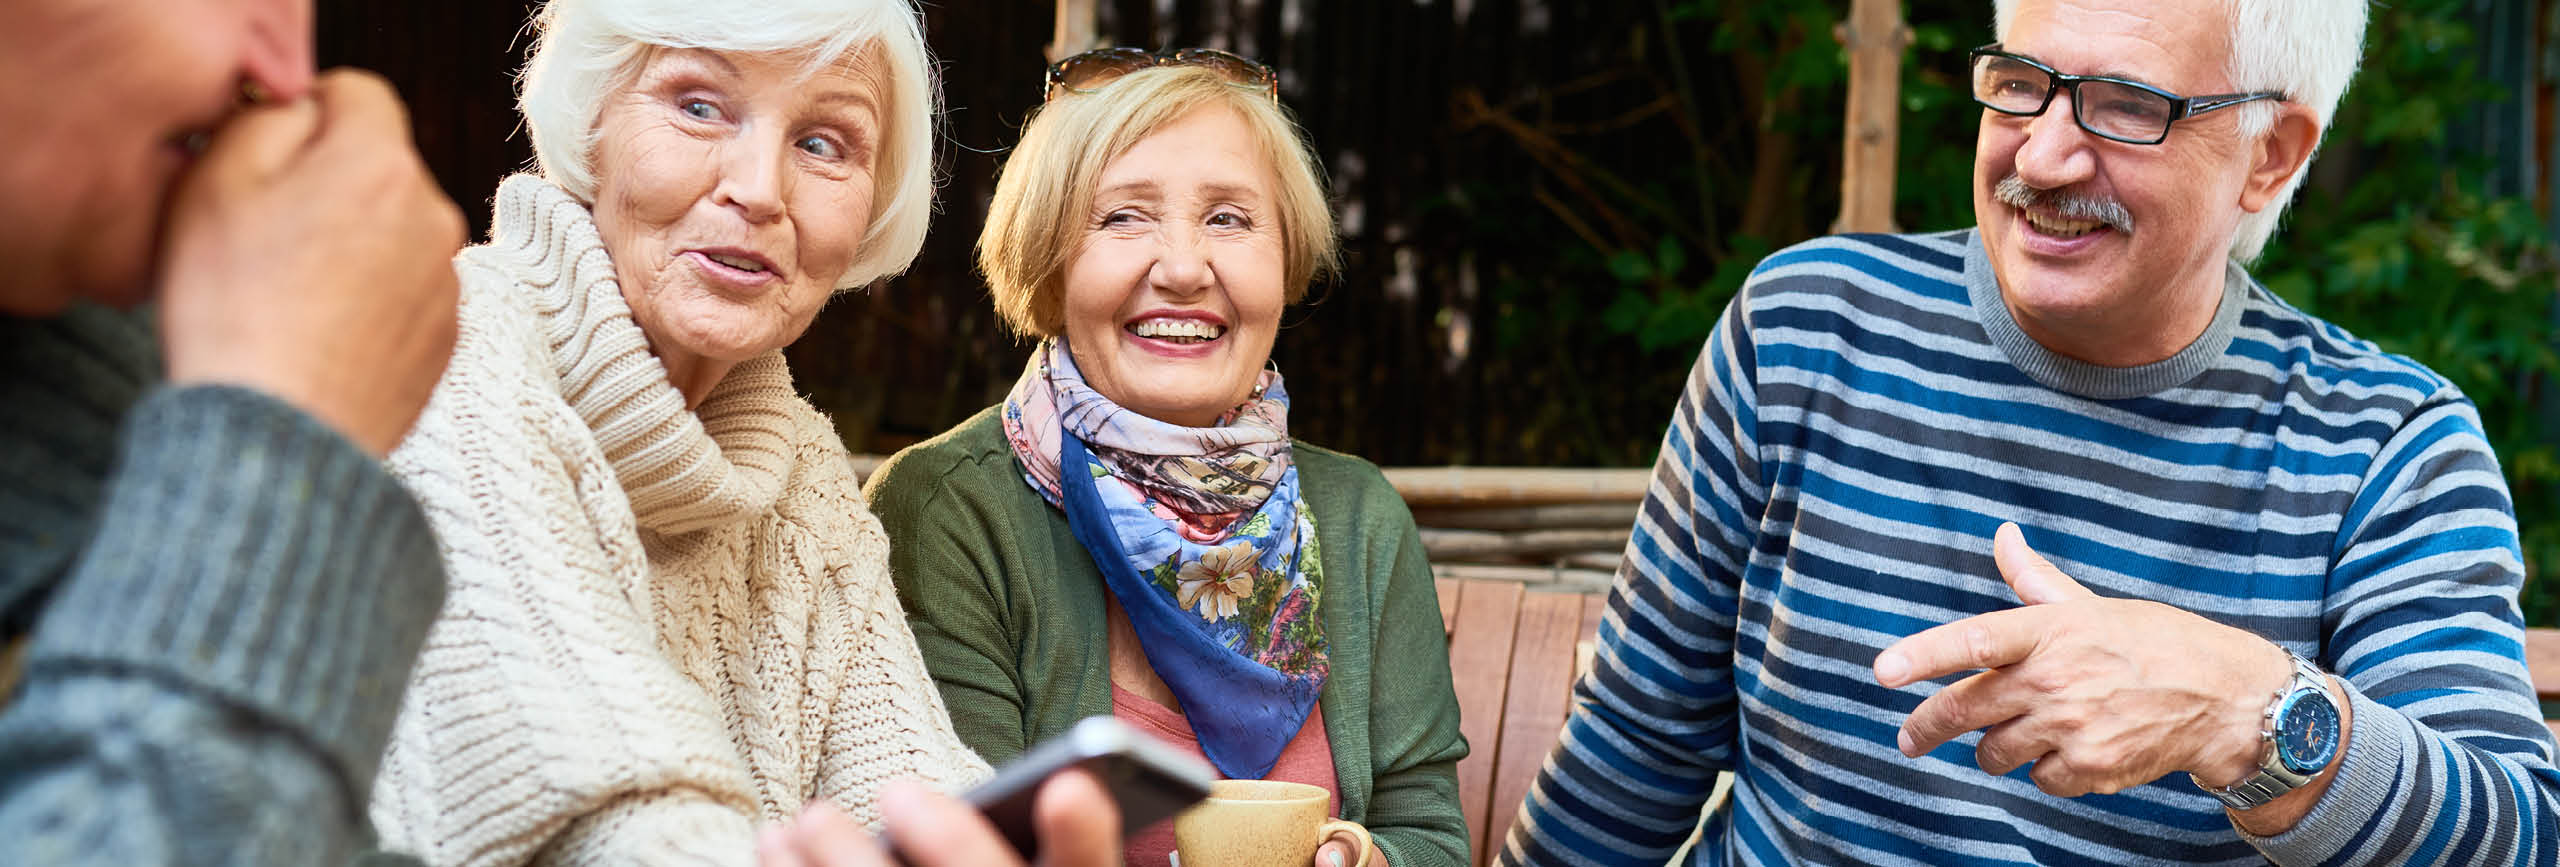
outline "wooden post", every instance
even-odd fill
[[[1096,42],[1096,12],[1094,0],[1057,0],[1055,26],[1052,40],[1045,49],[1048,61],[1052,63],[1094,47]]]
[[[1852,0],[1851,16],[1833,31],[1849,55],[1849,81],[1844,143],[1841,210],[1832,230],[1836,232],[1895,232],[1892,216],[1898,122],[1898,96],[1902,52],[1913,36],[1902,18],[1901,0]]]

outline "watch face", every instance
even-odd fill
[[[2340,723],[2337,710],[2324,690],[2311,689],[2298,691],[2288,696],[2278,714],[2277,752],[2288,768],[2300,774],[2311,775],[2323,770],[2335,755],[2340,739]]]

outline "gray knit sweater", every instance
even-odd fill
[[[308,864],[344,862],[370,841],[364,804],[412,662],[444,592],[437,551],[416,502],[369,456],[314,419],[260,393],[235,388],[155,386],[158,359],[147,320],[85,307],[46,321],[0,318],[0,637],[25,641],[22,677],[0,705],[0,864]]]

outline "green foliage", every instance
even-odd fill
[[[2374,8],[2365,63],[2340,112],[2319,163],[2289,219],[2252,272],[2292,303],[2386,349],[2416,359],[2454,382],[2475,402],[2513,494],[2530,574],[2560,566],[2560,453],[2555,453],[2553,421],[2538,406],[2560,369],[2553,342],[2554,287],[2560,273],[2548,227],[2527,200],[2483,196],[2484,167],[2447,146],[2447,121],[2469,106],[2512,106],[2511,96],[2481,80],[2473,66],[2472,35],[2459,0],[2410,0]],[[2560,582],[2532,579],[2525,588],[2523,608],[2528,623],[2560,625]]]
[[[1508,272],[1493,287],[1504,315],[1490,326],[1497,345],[1529,366],[1545,346],[1559,359],[1633,356],[1632,373],[1609,371],[1630,393],[1667,396],[1753,264],[1776,247],[1825,233],[1836,207],[1847,61],[1830,28],[1847,13],[1847,0],[1797,4],[1659,0],[1661,31],[1634,34],[1625,79],[1651,88],[1626,98],[1673,105],[1672,122],[1639,127],[1640,135],[1684,137],[1691,161],[1612,176],[1596,154],[1615,147],[1605,136],[1514,134],[1551,171],[1538,182],[1561,187],[1532,201],[1502,184],[1472,190],[1455,212],[1478,215],[1478,236],[1507,248],[1549,248],[1545,270]],[[2406,0],[2374,7],[2365,61],[2288,222],[2251,272],[2290,302],[2449,377],[2475,401],[2515,497],[2527,561],[2535,568],[2560,563],[2560,413],[2536,406],[2560,370],[2552,340],[2557,256],[2544,220],[2526,200],[2484,196],[2484,171],[2447,139],[2447,128],[2466,113],[2514,105],[2480,76],[2464,0]],[[1970,226],[1973,145],[1980,114],[1964,90],[1963,53],[1991,39],[1988,3],[1914,0],[1904,8],[1913,36],[1903,67],[1895,216],[1908,231]],[[1658,423],[1618,439],[1595,435],[1564,451],[1573,459],[1640,464],[1658,440]],[[2530,581],[2523,602],[2528,623],[2560,625],[2560,582]],[[1604,413],[1595,389],[1551,389],[1559,415]],[[1550,212],[1559,226],[1493,215]]]

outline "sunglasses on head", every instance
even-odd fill
[[[1044,102],[1067,92],[1089,94],[1130,73],[1160,66],[1188,66],[1205,68],[1218,74],[1232,85],[1260,90],[1277,100],[1277,74],[1267,65],[1229,52],[1213,49],[1185,49],[1168,52],[1153,52],[1136,48],[1119,47],[1087,51],[1063,59],[1048,66],[1043,96]]]

